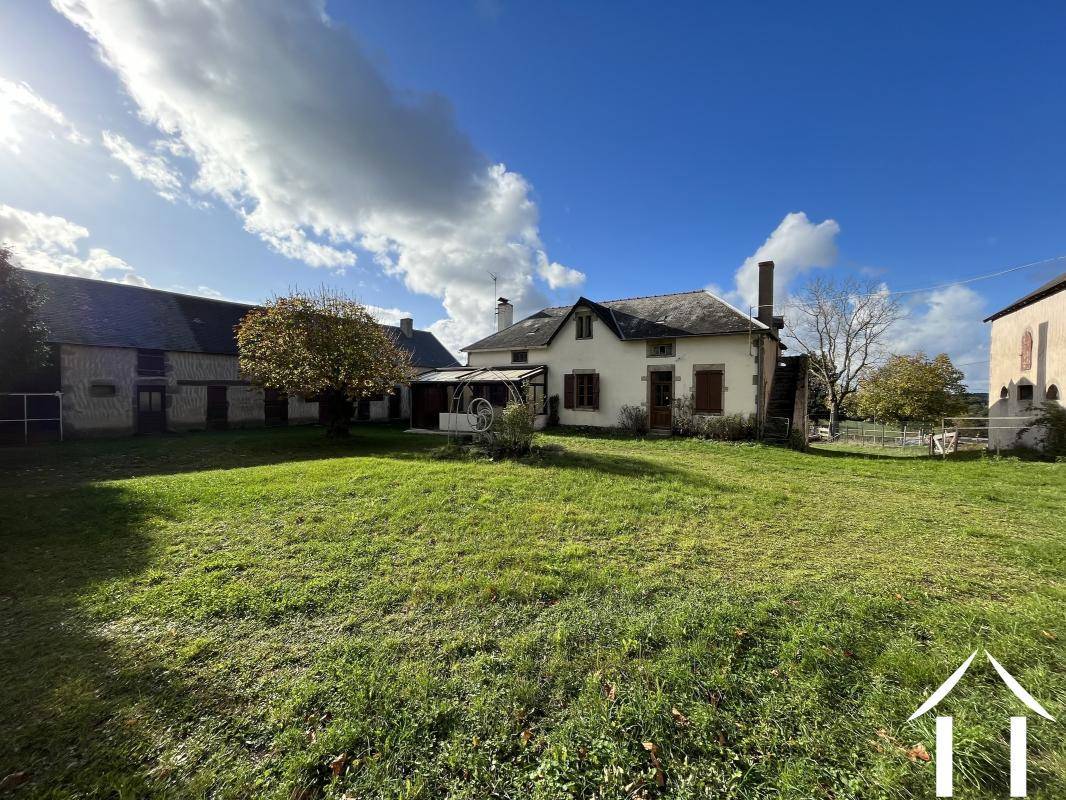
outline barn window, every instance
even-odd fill
[[[1021,342],[1020,363],[1021,370],[1029,370],[1032,366],[1032,350],[1033,340],[1031,331],[1027,330],[1023,334]]]
[[[1034,388],[1032,384],[1019,384],[1018,389],[1018,397],[1019,403],[1028,404],[1032,403],[1034,395]]]
[[[165,355],[163,351],[157,350],[139,349],[137,352],[137,374],[140,376],[152,376],[157,377],[165,375]]]
[[[1000,391],[999,396],[1000,400],[1007,400],[1009,397],[1009,391],[1007,387],[1003,386]]]
[[[1056,385],[1052,384],[1047,388],[1046,395],[1046,400],[1051,401],[1059,401],[1059,391]]]
[[[116,396],[116,385],[109,383],[95,383],[90,386],[90,396],[96,398],[108,398]]]
[[[528,351],[524,350],[515,350],[511,352],[511,363],[528,363]]]

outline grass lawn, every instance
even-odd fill
[[[438,459],[439,439],[365,426],[347,443],[327,442],[320,429],[235,432],[0,450],[0,778],[21,770],[30,776],[13,796],[365,798],[933,797],[933,714],[907,724],[907,716],[976,648],[987,648],[1060,722],[1029,716],[1029,796],[1066,798],[1066,583],[1066,465],[977,458],[931,460],[663,439],[643,441],[561,434],[541,438],[548,450],[522,463]],[[1008,715],[1025,713],[982,657],[938,710],[955,716],[956,797],[1006,797]]]

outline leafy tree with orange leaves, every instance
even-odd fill
[[[313,292],[295,292],[287,296],[278,297],[248,313],[236,327],[240,368],[243,376],[259,385],[286,393],[317,397],[327,410],[327,436],[347,436],[351,421],[353,401],[392,392],[395,386],[411,377],[408,352],[399,347],[392,334],[379,325],[363,305],[341,293],[323,288]]]

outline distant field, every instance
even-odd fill
[[[1066,710],[1066,465],[966,456],[945,462],[817,449],[807,454],[776,448],[670,439],[644,441],[563,434],[542,437],[546,450],[522,463],[435,459],[441,440],[364,426],[348,443],[329,442],[318,428],[210,434],[0,450],[0,774],[29,773],[13,797],[541,798],[913,798],[933,796],[933,718],[905,722],[916,706],[976,648],[987,648],[1060,722],[1029,718],[1030,797],[1066,797],[1066,751],[1061,726]],[[939,710],[956,716],[956,797],[1005,797],[1008,715],[1024,710],[978,661]]]

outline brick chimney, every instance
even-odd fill
[[[758,288],[758,302],[757,319],[772,329],[773,323],[773,308],[774,296],[773,277],[775,265],[773,261],[765,261],[758,264],[759,273]]]
[[[401,318],[399,322],[399,326],[403,335],[407,338],[412,338],[413,334],[413,318]]]
[[[501,331],[509,327],[513,324],[513,307],[507,298],[502,297],[498,298],[497,313],[497,331]]]

